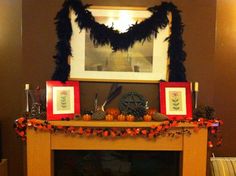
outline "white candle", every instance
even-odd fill
[[[25,90],[29,90],[29,84],[25,84]]]
[[[197,82],[195,82],[194,87],[194,91],[197,92],[199,91],[199,83]]]

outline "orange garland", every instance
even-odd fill
[[[138,136],[142,136],[150,138],[155,138],[161,135],[166,135],[172,137],[176,137],[183,134],[191,135],[190,130],[185,129],[181,129],[176,132],[171,132],[168,130],[179,125],[179,123],[190,122],[196,125],[194,128],[194,132],[198,132],[199,128],[209,128],[209,134],[208,147],[220,146],[222,143],[222,137],[219,133],[219,127],[224,124],[222,120],[208,120],[203,118],[199,118],[198,121],[165,121],[161,124],[157,126],[133,128],[127,127],[126,128],[122,127],[111,128],[103,127],[105,128],[83,127],[65,126],[61,126],[51,125],[49,121],[44,120],[44,121],[33,118],[32,119],[28,119],[24,117],[21,117],[17,119],[16,118],[14,126],[16,134],[24,141],[26,140],[26,128],[33,128],[37,130],[45,131],[53,133],[59,132],[63,132],[67,134],[76,135],[91,136],[110,137],[114,138],[115,137],[119,137],[132,136],[130,137]]]

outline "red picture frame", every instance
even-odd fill
[[[77,81],[67,81],[63,83],[59,81],[46,81],[46,96],[47,116],[47,120],[56,120],[69,119],[73,119],[76,114],[80,114],[80,95],[79,82]]]
[[[188,120],[192,119],[192,99],[190,82],[161,82],[160,85],[160,112],[163,114],[167,115],[170,120]]]

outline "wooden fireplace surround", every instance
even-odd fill
[[[184,123],[177,127],[170,129],[172,131],[184,129],[188,129],[193,133],[190,135],[185,135],[183,134],[177,138],[165,137],[161,136],[156,139],[149,139],[142,137],[127,137],[123,138],[109,139],[98,137],[84,137],[67,135],[59,133],[55,133],[36,131],[30,128],[27,129],[27,176],[54,176],[54,167],[53,158],[54,150],[132,150],[163,151],[177,151],[181,152],[181,171],[180,175],[185,176],[206,176],[207,143],[207,128],[202,128],[197,132],[193,132],[194,124]],[[149,127],[160,124],[159,122],[114,122],[92,121],[87,122],[83,121],[50,121],[51,125],[94,127]]]

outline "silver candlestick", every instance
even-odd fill
[[[198,98],[199,86],[198,82],[195,82],[194,85],[194,109],[196,109],[198,105]]]
[[[25,88],[26,102],[26,111],[28,114],[29,110],[29,84],[25,84]]]
[[[197,107],[198,99],[198,92],[194,92],[194,109],[198,108]]]

